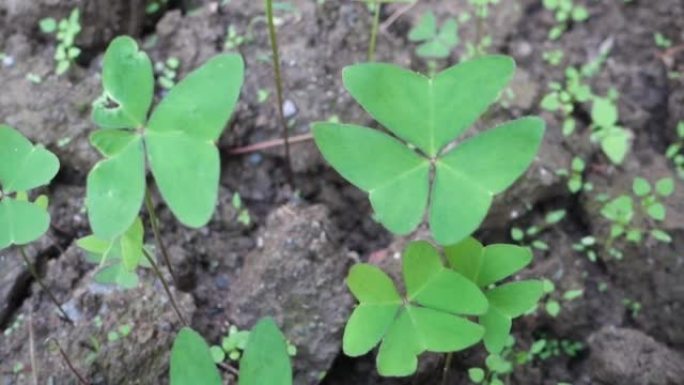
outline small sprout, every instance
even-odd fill
[[[483,369],[475,367],[476,368],[471,368],[468,370],[468,374],[470,381],[474,383],[479,384],[483,382],[485,378],[485,373]]]
[[[575,4],[573,0],[543,0],[543,4],[546,9],[554,12],[554,16],[557,24],[550,30],[548,35],[549,39],[554,40],[560,38],[572,22],[581,22],[586,21],[589,17],[589,13],[586,8]]]
[[[564,54],[562,50],[558,49],[557,50],[553,50],[544,52],[543,55],[543,60],[553,66],[557,66],[560,65],[564,57]]]
[[[409,41],[421,43],[416,50],[417,56],[426,59],[442,59],[447,58],[459,42],[458,29],[458,25],[456,20],[452,18],[447,19],[438,30],[435,14],[431,10],[424,14],[416,25],[409,31]]]
[[[52,18],[48,18],[42,19],[39,23],[40,31],[46,34],[51,34],[56,33],[58,44],[55,50],[54,58],[57,64],[55,71],[57,75],[61,75],[67,71],[71,65],[81,54],[81,49],[75,46],[75,42],[76,38],[81,31],[80,18],[80,9],[74,8],[68,17],[60,20],[59,22]]]
[[[632,137],[631,132],[618,125],[618,111],[613,101],[609,99],[596,97],[593,102],[593,106],[591,114],[594,131],[592,135],[592,140],[599,142],[603,151],[612,163],[617,165],[622,164],[629,150]]]
[[[661,33],[660,32],[656,32],[653,36],[654,37],[654,41],[657,47],[663,49],[667,49],[671,47],[672,47],[672,41],[665,36]]]

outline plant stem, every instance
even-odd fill
[[[375,62],[375,55],[379,25],[381,4],[380,1],[376,1],[373,3],[375,8],[374,11],[373,21],[368,52],[368,62]]]
[[[54,338],[50,338],[47,342],[53,342],[57,347],[60,354],[62,358],[65,362],[71,372],[76,376],[79,381],[81,385],[90,385],[90,383],[78,372],[74,366],[66,353],[62,348],[58,341]]]
[[[30,273],[37,282],[42,289],[56,306],[64,318],[69,324],[73,325],[73,322],[54,295],[44,283],[41,278],[34,264],[32,264],[27,255],[23,246],[20,246],[19,249],[22,257]]]
[[[150,218],[151,225],[156,243],[164,259],[164,261],[168,268],[175,286],[179,288],[177,277],[171,263],[168,251],[161,237],[158,218],[152,198],[150,189],[147,186],[145,196],[145,203],[148,214]]]
[[[268,24],[269,37],[272,50],[272,57],[274,73],[277,101],[278,105],[277,108],[282,129],[286,162],[286,172],[290,184],[294,189],[294,178],[291,163],[288,126],[285,117],[283,107],[284,103],[283,90],[283,84],[278,44],[274,18],[272,0],[265,0],[266,13]]]
[[[447,353],[446,358],[443,370],[442,381],[442,385],[446,385],[447,383],[449,371],[451,364],[452,359],[453,357],[453,353]]]
[[[284,140],[280,139],[276,139],[272,140],[269,140],[242,147],[234,148],[228,151],[230,155],[236,155],[250,153],[277,147],[284,145]],[[289,142],[292,144],[312,140],[314,136],[310,133],[294,136],[289,138]]]
[[[159,278],[168,297],[171,303],[173,308],[181,322],[184,326],[188,326],[187,322],[180,311],[178,306],[168,284],[159,268],[154,259],[144,247],[142,252],[152,267],[155,273]]]
[[[33,324],[33,312],[32,307],[29,313],[29,349],[31,365],[33,385],[39,385],[38,377],[39,377],[37,365],[35,355],[35,346]]]

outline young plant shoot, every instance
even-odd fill
[[[430,231],[440,245],[456,244],[476,230],[489,210],[494,195],[502,192],[524,173],[535,157],[544,133],[544,122],[534,116],[508,122],[466,140],[454,147],[448,146],[478,119],[497,98],[513,76],[515,64],[510,57],[491,55],[463,62],[430,78],[389,64],[360,64],[345,68],[343,75],[345,87],[367,112],[388,129],[389,133],[361,126],[326,122],[314,124],[313,130],[316,143],[326,160],[346,179],[368,193],[377,220],[395,234],[409,234],[422,222],[427,207]],[[434,181],[429,177],[434,170]]]

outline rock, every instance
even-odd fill
[[[94,283],[84,271],[92,267],[82,261],[82,253],[74,244],[60,258],[50,262],[45,281],[60,299],[69,298],[63,305],[76,321],[73,327],[58,319],[54,306],[45,295],[35,295],[26,299],[15,318],[20,320],[7,335],[0,336],[0,383],[11,385],[29,383],[31,363],[29,351],[30,329],[32,329],[35,352],[41,383],[70,384],[75,383],[73,375],[67,368],[59,355],[50,348],[49,338],[58,341],[78,370],[91,384],[158,384],[167,374],[169,352],[176,333],[181,326],[160,284],[150,272],[141,273],[141,283],[137,288],[126,291]],[[182,313],[190,320],[195,308],[191,296],[173,291]],[[21,364],[26,369],[15,376],[11,374],[15,364]]]
[[[294,360],[296,372],[295,383],[301,385],[317,384],[329,368],[341,349],[341,339],[343,328],[352,308],[353,301],[343,281],[352,259],[335,241],[335,230],[329,221],[327,209],[323,206],[307,206],[285,205],[271,214],[266,225],[258,234],[263,243],[261,247],[247,255],[244,266],[229,292],[231,315],[235,323],[242,329],[251,328],[260,317],[273,316],[282,328],[285,335],[297,348],[297,354]]]
[[[589,338],[589,344],[591,351],[589,362],[592,379],[601,385],[611,385],[615,384],[626,385],[672,385],[681,384],[684,373],[684,358],[678,353],[659,343],[649,336],[637,330],[611,327],[600,329]]]

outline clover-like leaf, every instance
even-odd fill
[[[51,181],[59,170],[59,162],[56,156],[40,145],[35,146],[18,131],[6,125],[0,125],[0,250],[13,245],[25,245],[41,237],[49,227],[50,217],[46,209],[48,199],[39,197],[32,203],[28,198],[26,191],[45,185]]]
[[[534,158],[543,136],[544,122],[537,118],[525,118],[507,123],[472,138],[444,153],[444,148],[476,120],[498,96],[513,75],[514,63],[510,58],[502,56],[489,56],[469,61],[446,70],[431,78],[387,64],[362,64],[345,68],[344,83],[350,94],[376,119],[401,140],[379,131],[357,126],[328,123],[314,124],[315,141],[326,160],[349,181],[369,194],[377,219],[392,232],[403,234],[413,231],[422,220],[429,200],[429,222],[432,233],[439,244],[454,244],[471,234],[483,220],[491,205],[492,197],[508,188],[527,168]],[[430,168],[435,170],[435,180],[430,187]]]
[[[222,385],[221,377],[211,355],[209,346],[199,334],[186,326],[177,335],[172,348],[170,363],[170,385]]]
[[[350,289],[359,302],[346,325],[343,340],[344,353],[350,356],[364,355],[380,342],[380,347],[377,358],[377,367],[380,374],[386,376],[404,376],[413,373],[416,369],[419,355],[426,351],[439,352],[450,352],[464,349],[480,341],[484,332],[483,328],[458,315],[483,315],[487,310],[487,300],[478,287],[460,274],[443,266],[439,255],[433,246],[426,242],[415,242],[408,245],[403,256],[403,273],[407,291],[406,299],[402,299],[390,278],[376,266],[365,264],[357,264],[351,269],[347,282]]]
[[[228,122],[238,99],[244,75],[244,66],[241,56],[232,54],[218,55],[193,72],[171,89],[147,121],[147,117],[153,97],[154,82],[152,68],[148,56],[140,50],[134,40],[128,37],[120,37],[111,42],[105,55],[103,74],[104,95],[93,104],[93,120],[104,129],[91,134],[91,142],[106,158],[97,164],[89,174],[86,204],[93,232],[103,239],[113,239],[128,229],[142,206],[145,190],[145,155],[162,195],[171,210],[183,224],[193,227],[200,227],[206,224],[214,210],[217,197],[220,165],[219,155],[215,143]]]
[[[513,275],[531,262],[532,258],[532,253],[530,249],[512,245],[496,244],[485,247],[479,242],[471,236],[458,244],[444,248],[450,268],[462,274],[483,289],[487,288],[499,281]],[[489,289],[485,292],[489,305],[488,311],[479,317],[480,322],[485,329],[484,342],[487,349],[490,353],[497,353],[502,350],[509,335],[513,319],[533,309],[543,294],[543,285],[541,281],[535,280],[527,280],[502,284]]]
[[[144,126],[147,119],[147,115],[154,96],[154,81],[152,64],[147,54],[140,50],[135,40],[127,36],[123,36],[115,39],[111,42],[104,56],[102,81],[104,90],[103,95],[93,104],[92,118],[95,123],[104,128],[139,128]]]
[[[287,347],[287,341],[272,318],[264,318],[257,323],[250,332],[246,347],[240,362],[239,385],[260,385],[264,384],[279,385],[292,385],[292,369]]]
[[[0,125],[0,188],[5,195],[19,191],[27,191],[45,185],[51,181],[59,170],[59,161],[56,156],[40,145],[35,146],[19,132],[13,128],[6,125]]]

